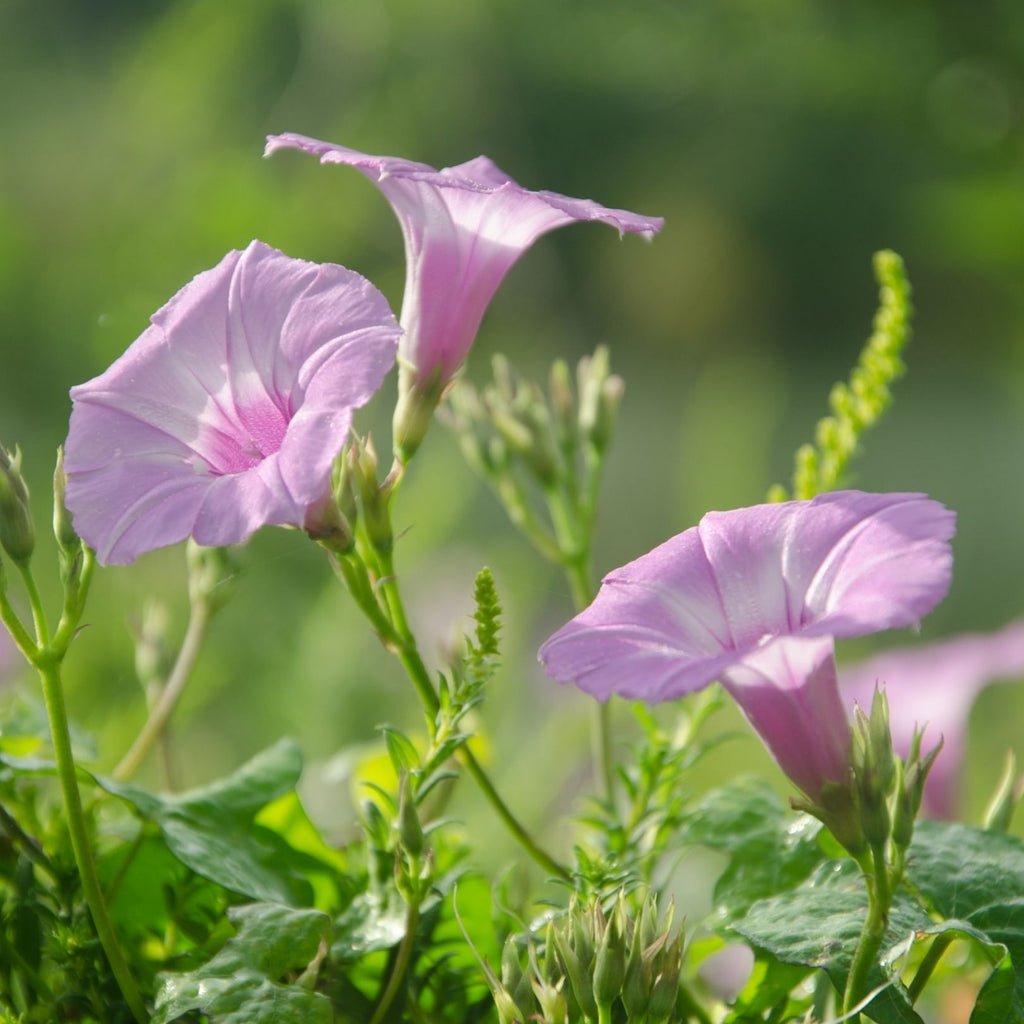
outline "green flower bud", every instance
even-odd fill
[[[21,452],[16,447],[13,454],[0,446],[0,545],[16,564],[27,564],[34,550],[35,535],[30,506],[28,488],[21,473]]]
[[[609,1008],[619,996],[625,976],[627,950],[620,922],[621,916],[621,904],[617,904],[616,908],[611,913],[601,935],[595,959],[593,979],[593,989],[595,998],[599,1006]]]
[[[1012,751],[1008,751],[1002,776],[983,818],[985,828],[994,831],[1007,832],[1014,812],[1021,799],[1024,780],[1017,777],[1016,759]]]
[[[349,469],[359,494],[366,531],[371,544],[377,551],[388,552],[393,545],[393,534],[390,518],[390,487],[388,479],[382,485],[378,484],[378,460],[371,436],[359,440],[349,448]]]
[[[398,829],[400,841],[404,850],[413,858],[419,858],[424,848],[424,834],[411,790],[408,774],[403,772],[400,782],[398,818]]]
[[[681,939],[678,935],[666,949],[665,954],[660,963],[660,969],[654,981],[648,1006],[648,1024],[664,1024],[674,1018],[676,1006],[678,1001],[682,960]]]
[[[74,555],[80,553],[81,542],[73,526],[72,520],[65,503],[66,483],[66,475],[64,471],[64,454],[63,445],[57,448],[57,458],[53,482],[54,490],[53,525],[54,535],[62,552]]]

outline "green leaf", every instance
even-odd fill
[[[186,1013],[201,1012],[218,1024],[329,1024],[334,1019],[328,998],[281,980],[286,973],[302,971],[315,957],[322,942],[330,938],[330,919],[319,911],[294,909],[275,904],[252,904],[229,910],[229,917],[239,930],[212,959],[194,972],[162,975],[152,1024],[170,1024]]]
[[[793,818],[768,784],[756,778],[749,777],[737,780],[710,793],[688,814],[683,833],[685,841],[702,844],[730,855],[730,863],[715,884],[714,898],[726,919],[741,915],[757,900],[792,888],[808,877],[824,857],[816,839],[822,826],[815,819],[804,815]]]
[[[401,732],[390,726],[383,726],[382,729],[390,759],[394,768],[396,775],[411,771],[420,767],[420,755],[411,741]]]
[[[1002,903],[1009,897],[1024,893],[1024,841],[1013,835],[954,823],[922,822],[916,828],[908,862],[908,870],[913,883],[936,912],[944,917],[969,919],[972,913],[983,907]]]
[[[980,991],[970,1024],[995,1024],[1000,1021],[1024,1019],[1024,895],[1024,848],[1024,842],[1019,837],[966,825],[925,821],[917,826],[908,862],[912,881],[928,904],[941,916],[966,922],[964,927],[977,930],[975,937],[993,957],[992,949],[1005,949],[1009,957],[998,963]]]
[[[811,879],[796,889],[754,904],[744,918],[731,924],[732,929],[753,945],[770,953],[783,962],[824,969],[839,992],[843,991],[867,910],[867,897],[863,881],[856,871],[830,871],[817,878]],[[883,1024],[924,1024],[913,1009],[899,979],[884,976],[877,965],[869,979],[871,989],[888,984],[871,1003],[864,1013]],[[912,933],[928,929],[932,921],[921,907],[906,897],[898,895],[890,912],[887,945],[892,947]]]
[[[295,742],[285,739],[259,754],[226,778],[180,795],[156,796],[139,787],[97,777],[97,782],[107,791],[131,803],[142,817],[158,824],[169,849],[181,862],[201,876],[243,896],[263,901],[308,905],[312,900],[312,889],[303,874],[309,858],[294,850],[279,834],[253,821],[260,809],[292,791],[301,774],[302,758]]]

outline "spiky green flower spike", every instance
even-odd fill
[[[883,250],[874,254],[874,273],[879,286],[879,307],[874,319],[873,332],[862,351],[847,383],[837,382],[828,397],[831,414],[820,420],[815,430],[815,443],[802,445],[796,453],[792,495],[798,499],[809,499],[840,484],[850,461],[857,451],[862,435],[877,421],[892,402],[891,385],[906,372],[902,354],[911,334],[910,324],[912,315],[911,289],[901,257],[893,251]],[[769,501],[783,501],[788,497],[785,488],[776,484],[769,493]]]

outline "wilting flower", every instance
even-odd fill
[[[407,388],[430,388],[434,405],[441,390],[463,362],[473,342],[487,306],[508,270],[542,234],[575,221],[597,220],[624,231],[636,232],[649,237],[662,227],[663,220],[601,206],[595,202],[521,187],[485,156],[442,170],[400,158],[370,155],[296,134],[269,135],[265,154],[292,147],[320,157],[321,162],[353,165],[379,187],[391,204],[400,223],[406,243],[407,275],[400,321],[405,332],[398,352]]]
[[[550,675],[605,700],[613,693],[652,702],[674,699],[719,679],[741,707],[782,767],[813,798],[825,781],[839,782],[848,762],[849,728],[836,679],[831,640],[914,624],[946,594],[951,576],[954,514],[923,494],[873,494],[851,491],[826,494],[813,499],[706,514],[699,524],[607,576],[594,602],[541,646],[540,657]]]
[[[943,747],[926,780],[923,807],[931,817],[951,818],[955,811],[970,710],[978,694],[991,683],[1024,678],[1024,620],[1018,620],[991,634],[968,634],[922,645],[888,650],[857,664],[840,668],[840,693],[847,704],[869,707],[876,685],[885,685],[889,702],[890,726],[896,753],[906,756],[916,726],[926,727],[930,745],[943,738]]]
[[[349,431],[352,411],[369,401],[393,363],[400,331],[383,296],[366,279],[342,267],[294,260],[256,240],[244,252],[232,251],[213,269],[200,273],[151,318],[151,326],[100,376],[71,390],[73,408],[65,454],[66,501],[78,533],[104,563],[128,563],[143,552],[191,537],[201,545],[218,546],[241,542],[264,524],[303,525],[307,510],[327,492],[332,464]]]

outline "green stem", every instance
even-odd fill
[[[184,692],[199,655],[211,617],[211,610],[206,600],[199,600],[192,605],[184,639],[177,658],[157,701],[137,737],[113,771],[113,778],[122,781],[132,776],[148,753],[154,742],[161,737]]]
[[[351,592],[353,582],[361,592],[352,594],[377,628],[386,645],[400,660],[415,688],[425,711],[431,738],[435,733],[440,702],[429,673],[419,654],[415,639],[409,629],[400,592],[389,553],[378,553],[383,574],[379,585],[386,598],[389,620],[374,598],[371,606],[366,603],[361,581],[364,574],[343,558],[337,560],[343,569],[342,575]],[[463,744],[457,755],[488,801],[514,837],[537,863],[547,871],[567,881],[571,880],[571,873],[540,847],[511,811],[470,749]]]
[[[922,960],[913,978],[908,987],[908,995],[912,1005],[916,1002],[941,959],[953,941],[953,937],[949,935],[941,935],[935,939]]]
[[[848,978],[844,996],[844,1012],[851,1015],[849,1019],[852,1024],[857,1024],[860,1015],[852,1011],[867,990],[867,979],[884,939],[893,895],[890,886],[884,846],[873,846],[872,850],[873,872],[868,881],[868,910]]]
[[[96,931],[118,985],[137,1022],[144,1024],[149,1018],[114,930],[104,898],[88,833],[78,786],[60,675],[60,660],[51,649],[40,651],[35,662],[42,682],[72,847],[84,894]]]
[[[29,599],[38,646],[42,648],[48,645],[50,638],[46,615],[38,589],[27,561],[16,563],[23,580]]]

